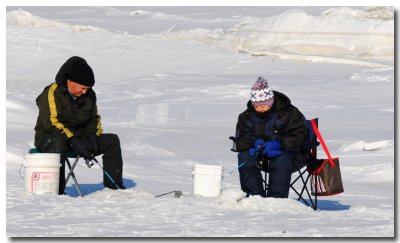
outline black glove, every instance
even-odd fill
[[[96,134],[91,134],[86,137],[87,145],[87,147],[92,154],[94,155],[98,155],[100,151],[98,137]]]
[[[80,156],[84,158],[86,160],[92,160],[92,156],[86,146],[85,142],[81,140],[82,139],[75,137],[73,137],[69,139],[69,142],[71,147],[74,151],[76,153]]]

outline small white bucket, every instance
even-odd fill
[[[196,164],[193,168],[193,194],[200,195],[206,197],[216,197],[220,195],[222,188],[222,184],[223,166],[209,165]]]
[[[56,153],[35,153],[31,154],[26,154],[24,157],[24,171],[25,187],[25,191],[43,195],[44,194],[53,194],[58,195],[59,187],[60,163],[60,154]]]

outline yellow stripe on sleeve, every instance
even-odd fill
[[[97,126],[97,130],[96,135],[99,136],[102,134],[103,130],[101,124],[101,118],[99,114],[97,113],[98,118],[97,119],[97,123],[98,121]]]
[[[53,126],[63,131],[67,136],[69,138],[73,136],[73,134],[69,129],[65,128],[63,124],[58,121],[57,114],[57,110],[55,101],[54,97],[54,93],[58,86],[57,87],[57,83],[53,83],[50,88],[48,94],[48,100],[50,112],[50,120]]]

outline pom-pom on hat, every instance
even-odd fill
[[[250,99],[253,106],[266,105],[270,107],[272,107],[274,100],[274,96],[273,91],[269,86],[267,82],[267,80],[262,77],[258,77],[257,81],[254,84],[251,89],[251,99]]]

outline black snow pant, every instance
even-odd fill
[[[122,156],[119,138],[116,134],[102,134],[98,137],[99,145],[99,154],[95,154],[94,156],[102,154],[103,164],[103,169],[108,173],[118,186],[120,188],[124,188],[122,178],[122,173],[123,167]],[[68,140],[66,139],[64,135],[49,133],[51,134],[45,134],[43,135],[39,145],[37,148],[39,152],[46,153],[61,153],[60,163],[61,163],[60,173],[59,194],[64,194],[65,184],[65,161],[67,158],[67,152],[71,150]],[[116,189],[116,186],[103,171],[103,182],[104,186],[112,189]]]
[[[291,175],[293,171],[293,163],[297,153],[289,152],[283,152],[283,154],[269,161],[268,175],[268,188],[267,193],[264,191],[262,174],[260,169],[256,165],[256,158],[251,156],[247,151],[243,151],[238,154],[238,164],[246,163],[239,168],[239,173],[241,188],[247,195],[259,195],[263,197],[288,198],[291,179]]]

